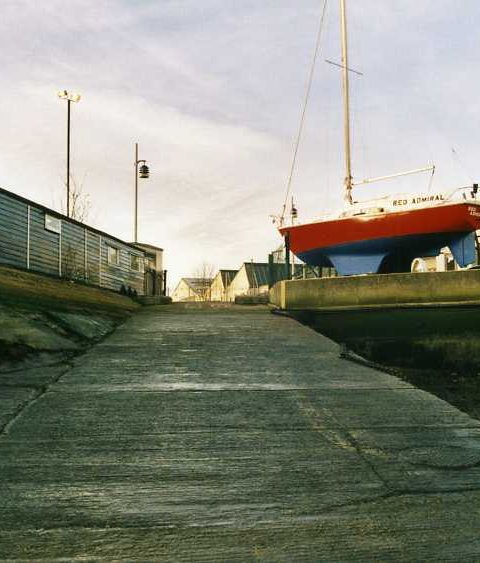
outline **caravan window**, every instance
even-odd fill
[[[135,271],[140,272],[142,271],[141,264],[142,264],[140,256],[132,254],[130,254],[130,269]]]
[[[107,260],[108,264],[117,265],[119,265],[120,261],[120,252],[118,248],[110,246],[107,245]]]

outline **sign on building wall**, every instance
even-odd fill
[[[61,220],[53,216],[46,214],[45,215],[45,229],[55,233],[60,234],[61,232]]]

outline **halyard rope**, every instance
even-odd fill
[[[284,204],[283,205],[280,221],[280,225],[283,225],[288,201],[291,189],[291,185],[295,168],[298,150],[303,130],[306,112],[313,80],[317,57],[320,49],[320,44],[325,16],[326,12],[327,0],[323,0],[323,7],[321,13],[320,21],[315,46],[314,54],[308,80],[301,117],[294,150],[287,186]]]

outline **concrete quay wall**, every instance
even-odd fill
[[[332,308],[400,307],[441,304],[480,303],[480,270],[462,270],[464,271],[389,274],[381,275],[370,275],[300,280],[287,280],[279,282],[270,290],[270,302],[281,309],[288,310],[312,310]]]

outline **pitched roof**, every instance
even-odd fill
[[[182,278],[183,281],[194,291],[198,293],[206,290],[211,285],[212,279],[210,278]]]
[[[126,245],[138,251],[138,246],[134,243],[127,242],[113,235],[72,218],[65,215],[64,214],[31,200],[0,187],[0,193],[6,195],[6,196],[41,210],[66,222],[74,224],[83,228],[88,228],[90,231]]]
[[[157,251],[155,250],[163,251],[164,249],[160,247],[151,244],[143,243],[138,243],[132,242],[128,244],[139,247],[143,249],[147,249]]]
[[[239,271],[237,270],[228,270],[222,269],[218,271],[221,277],[224,288],[228,287],[237,273]]]
[[[268,263],[261,263],[245,262],[244,264],[249,284],[249,286],[253,288],[258,287],[265,285],[268,285],[269,281],[268,273],[269,271],[269,267]]]

